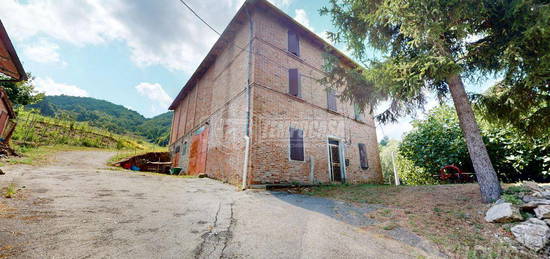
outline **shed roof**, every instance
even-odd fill
[[[12,80],[19,81],[26,80],[27,76],[14,48],[8,35],[0,19],[0,73],[1,73],[10,77],[14,79]]]
[[[261,9],[269,12],[273,14],[277,17],[293,25],[305,35],[309,36],[311,40],[320,44],[328,48],[332,53],[340,58],[343,62],[348,64],[353,67],[361,66],[316,34],[304,26],[275,6],[266,0],[246,0],[236,14],[232,19],[219,38],[182,89],[169,107],[169,110],[175,110],[181,100],[190,92],[197,82],[214,62],[226,46],[230,45],[233,35],[246,20],[246,10],[251,11],[257,9]]]

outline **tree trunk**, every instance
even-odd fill
[[[487,203],[495,201],[499,198],[502,190],[498,179],[493,167],[483,140],[470,103],[466,94],[462,80],[459,75],[452,75],[447,81],[454,103],[458,115],[459,121],[468,149],[471,160],[476,174],[477,180],[480,186],[481,194],[483,201]]]

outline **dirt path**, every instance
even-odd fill
[[[13,181],[20,187],[25,186],[15,199],[0,198],[0,257],[31,258],[252,258],[400,258],[435,257],[423,241],[406,233],[402,234],[405,243],[362,230],[360,226],[371,224],[365,214],[377,207],[356,207],[345,203],[299,195],[253,191],[239,192],[232,186],[207,179],[189,179],[160,175],[108,170],[104,162],[113,154],[106,152],[74,151],[57,153],[53,164],[44,167],[14,166],[2,168],[8,174],[0,177],[0,186],[4,186]]]

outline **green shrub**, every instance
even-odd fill
[[[398,174],[401,180],[404,184],[413,185],[418,185],[437,184],[439,183],[438,179],[432,175],[429,171],[421,167],[416,166],[412,161],[407,159],[400,155],[399,155],[396,162],[398,169]]]
[[[16,185],[14,183],[10,183],[12,184],[9,184],[4,195],[6,199],[7,198],[13,198],[15,195],[17,191]]]
[[[422,173],[405,173],[409,178],[415,175],[420,176],[436,175],[441,167],[454,164],[466,172],[474,172],[454,108],[446,105],[442,105],[429,111],[426,119],[413,121],[413,130],[406,135],[399,146],[399,153],[406,159],[412,162],[412,165],[406,165],[407,170],[411,170],[413,165],[417,169],[421,168],[426,171]],[[515,182],[523,180],[532,180],[540,182],[546,182],[550,180],[550,141],[542,138],[529,138],[516,132],[510,128],[504,128],[493,125],[480,119],[479,125],[495,170],[502,182]],[[423,182],[428,178],[423,178],[416,182]]]

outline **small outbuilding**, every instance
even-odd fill
[[[27,76],[19,59],[5,28],[0,19],[0,76],[1,74],[0,81],[11,81],[15,82],[27,80]],[[0,88],[0,141],[4,143],[8,142],[16,126],[15,119],[16,116],[13,110],[12,104],[3,88]]]

